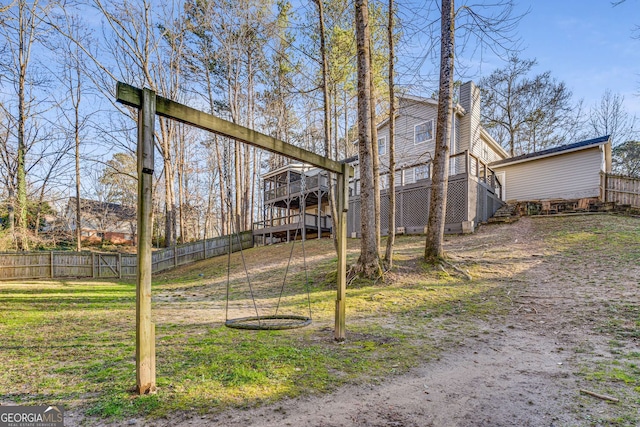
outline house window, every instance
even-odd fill
[[[414,143],[417,144],[423,143],[429,141],[433,139],[433,119],[419,124],[415,126],[414,131]]]
[[[417,181],[419,180],[430,179],[429,163],[425,165],[420,165],[415,167],[415,180]]]
[[[381,156],[386,154],[387,152],[386,141],[386,137],[382,137],[378,138],[378,154]]]
[[[407,169],[403,171],[404,173],[404,183],[407,184],[411,184],[415,182],[415,170],[414,168],[412,169]]]

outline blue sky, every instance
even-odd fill
[[[523,17],[517,31],[522,40],[522,58],[536,58],[538,62],[534,72],[550,70],[553,76],[566,83],[573,92],[575,100],[582,98],[588,108],[599,100],[606,89],[624,95],[627,111],[640,119],[640,41],[631,36],[640,37],[640,31],[633,32],[640,24],[640,0],[628,0],[614,8],[609,0],[526,0],[517,2],[519,11],[530,10],[529,14]],[[495,68],[485,66],[482,73],[486,73]]]

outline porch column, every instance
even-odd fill
[[[322,190],[319,188],[317,193],[318,201],[317,225],[318,234],[316,238],[321,239],[322,235],[321,215],[322,209]]]
[[[291,216],[290,205],[291,201],[292,200],[288,199],[287,204],[287,210],[286,219],[285,223],[287,224],[286,241],[288,244],[290,241],[290,234]]]

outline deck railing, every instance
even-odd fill
[[[292,225],[291,229],[300,228],[301,222],[300,213],[290,213],[292,214],[259,221],[254,223],[254,230],[260,230],[272,228],[289,225]],[[307,227],[318,228],[318,216],[315,214],[306,213],[304,216],[304,223]],[[331,228],[332,224],[330,216],[320,215],[320,228],[326,229]]]
[[[501,197],[502,187],[495,173],[488,165],[488,164],[467,150],[450,156],[449,161],[449,177],[465,174],[472,176],[484,183],[496,192]],[[402,173],[407,170],[414,170],[419,167],[426,166],[430,177],[433,171],[432,158],[427,161],[413,164],[395,169],[396,173]],[[422,181],[430,181],[430,178],[417,178],[414,173],[412,181],[406,182],[396,179],[396,186],[400,187]],[[360,186],[359,179],[352,180],[350,195],[355,196],[360,194]],[[389,172],[381,173],[381,177],[385,177]],[[384,178],[387,184],[389,179]]]
[[[264,193],[264,201],[267,202],[280,198],[289,197],[300,195],[303,185],[301,178],[297,180],[284,184],[273,189],[265,190]],[[304,186],[305,192],[310,192],[328,188],[328,177],[324,174],[320,174],[318,175],[308,176],[304,178]]]

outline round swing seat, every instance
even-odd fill
[[[226,320],[225,325],[230,328],[256,330],[280,330],[301,328],[309,325],[312,321],[311,317],[296,315],[288,315],[278,315],[256,316],[246,317]]]

